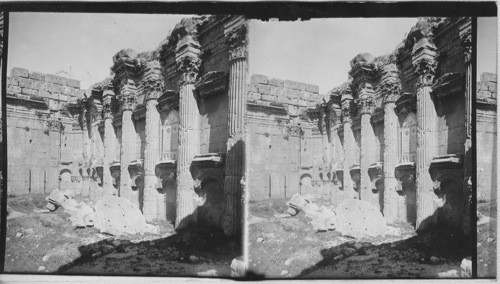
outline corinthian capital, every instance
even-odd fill
[[[384,99],[383,102],[384,104],[387,103],[395,102],[399,97],[401,93],[401,89],[402,89],[400,80],[395,79],[393,80],[389,80],[385,82],[384,82],[378,87]]]
[[[133,110],[134,107],[136,102],[136,94],[137,90],[135,85],[133,81],[132,80],[128,80],[128,82],[121,88],[120,93],[119,99],[120,101],[122,111],[131,110]]]
[[[176,54],[176,58],[177,68],[181,73],[181,80],[180,84],[193,84],[196,80],[199,70],[201,63],[201,59],[199,58],[200,52],[200,46],[198,42],[190,35],[186,35],[177,43]]]
[[[178,63],[177,64],[178,69],[181,73],[181,79],[180,83],[181,85],[186,84],[194,84],[196,81],[201,63],[201,58],[200,60],[199,57],[195,57],[187,56],[176,62]]]
[[[241,25],[233,29],[226,33],[226,44],[229,50],[229,61],[241,58],[246,58],[247,54],[247,45],[248,41],[247,36],[247,27],[245,23],[242,23]]]
[[[142,82],[143,90],[145,96],[145,100],[158,99],[162,95],[164,88],[164,82],[163,77],[161,71],[160,63],[157,61],[151,61],[146,64],[145,76]]]
[[[436,56],[436,48],[429,38],[425,37],[421,39],[414,45],[412,53],[412,63],[414,72],[419,76],[417,83],[417,87],[424,86],[430,86],[434,77],[437,65]]]

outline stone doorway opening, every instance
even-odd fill
[[[167,180],[163,180],[161,189],[160,194],[165,194],[166,218],[167,221],[172,223],[172,225],[175,221],[176,215],[176,196],[177,190],[176,183],[174,179],[165,179]]]
[[[72,189],[71,172],[69,169],[62,169],[60,173],[60,182],[59,186],[61,190],[63,190]]]

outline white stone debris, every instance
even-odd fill
[[[218,275],[218,274],[217,270],[213,269],[210,269],[210,270],[199,272],[197,272],[198,277],[199,276],[206,277],[217,277]]]
[[[54,189],[46,198],[47,204],[47,208],[52,211],[54,211],[61,206],[65,211],[71,215],[70,220],[75,227],[79,227],[94,226],[94,209],[90,206],[82,202],[77,202],[73,197],[75,196],[75,192],[71,190],[64,190]]]
[[[319,207],[318,205],[314,203],[315,199],[314,195],[308,195],[294,194],[290,200],[286,203],[289,207],[287,211],[288,215],[292,216],[296,215],[299,211],[303,211],[307,217],[311,219],[310,223],[315,231],[322,231],[331,230],[335,229],[336,215],[334,211],[324,206]]]
[[[371,204],[365,201],[353,199],[345,201],[339,205],[336,211],[337,215],[336,230],[344,235],[356,238],[367,237],[375,237],[379,235],[384,235],[387,231],[387,225],[385,219],[378,209]]]
[[[460,277],[465,278],[471,278],[472,276],[472,261],[466,258],[464,258],[461,263],[461,267],[460,265],[461,270]]]
[[[150,230],[152,228],[147,224],[144,216],[137,206],[136,204],[125,198],[114,196],[105,196],[95,205],[94,226],[102,233],[106,233],[114,235],[134,234]]]
[[[233,259],[230,266],[231,270],[231,277],[244,277],[246,273],[247,268],[245,263],[242,261],[235,258],[236,259]]]

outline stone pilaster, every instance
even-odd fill
[[[465,209],[463,223],[463,230],[466,235],[470,236],[471,231],[470,222],[471,214],[470,210],[472,199],[472,194],[474,194],[472,187],[472,149],[471,151],[472,143],[472,98],[473,100],[472,91],[472,86],[473,82],[472,77],[472,66],[471,62],[472,50],[472,27],[470,18],[463,18],[459,30],[462,50],[464,54],[465,76],[465,119],[466,139],[464,147],[464,178],[463,182],[464,194],[464,207]]]
[[[144,196],[143,213],[147,221],[155,219],[166,220],[166,203],[165,194],[159,194],[156,188],[157,178],[155,174],[155,168],[160,156],[159,151],[159,135],[160,115],[156,107],[158,103],[157,99],[161,96],[163,89],[163,82],[160,67],[158,62],[154,62],[149,65],[145,86],[146,98],[145,96],[146,104],[145,147],[144,168],[145,173],[144,182]]]
[[[135,133],[134,124],[132,118],[132,112],[136,102],[136,88],[134,83],[132,80],[128,80],[125,85],[121,87],[119,100],[122,114],[122,123],[121,142],[122,142],[120,154],[120,196],[126,198],[139,205],[139,200],[133,197],[131,183],[131,179],[128,168],[133,158],[133,153],[135,145]]]
[[[431,87],[435,74],[437,63],[435,59],[436,55],[436,48],[429,38],[423,38],[413,46],[412,57],[412,62],[415,74],[417,77],[416,89],[417,103],[417,145],[416,168],[416,175],[417,215],[416,226],[417,230],[422,230],[437,222],[437,216],[435,212],[437,208],[435,201],[436,196],[433,190],[433,181],[429,173],[429,169],[433,158],[437,155],[437,131],[436,126],[437,116],[433,102],[430,95],[432,90]]]
[[[401,85],[395,71],[394,77],[389,77],[381,87],[382,94],[384,97],[384,147],[383,162],[384,184],[383,203],[384,201],[383,213],[388,225],[399,221],[405,221],[398,219],[398,195],[397,191],[398,187],[398,182],[395,176],[395,170],[398,160],[398,118],[395,112],[396,107],[395,102],[399,97],[401,90]]]
[[[371,180],[368,171],[369,166],[373,163],[373,146],[375,142],[375,137],[373,128],[371,124],[371,117],[373,110],[373,90],[370,84],[366,84],[359,90],[359,101],[361,112],[361,152],[360,165],[361,169],[360,174],[360,199],[363,200],[374,203],[372,200]],[[377,199],[377,204],[372,204],[378,208],[381,208]]]
[[[353,199],[358,193],[354,190],[354,186],[352,178],[351,179],[350,169],[356,162],[356,155],[355,157],[356,149],[356,142],[354,134],[352,127],[352,118],[350,113],[351,109],[351,104],[353,103],[353,99],[349,91],[348,93],[342,95],[342,117],[343,121],[344,143],[344,160],[343,169],[344,167],[343,176],[343,188],[345,199]]]
[[[191,174],[190,167],[193,159],[199,150],[199,135],[198,131],[199,125],[199,113],[196,100],[193,92],[201,61],[199,58],[200,51],[198,42],[190,35],[187,35],[178,42],[176,50],[176,60],[178,69],[181,73],[179,109],[179,138],[177,168],[177,196],[176,219],[175,224],[176,228],[181,228],[196,220],[196,210],[194,186],[195,182]]]
[[[113,120],[113,115],[111,109],[112,98],[114,97],[114,93],[111,86],[103,92],[103,109],[104,131],[104,148],[103,171],[103,190],[105,195],[117,195],[117,191],[113,185],[113,178],[111,175],[110,167],[113,162],[113,158],[115,151],[115,144],[116,138],[114,133]]]
[[[223,225],[224,232],[228,235],[239,235],[242,229],[243,197],[242,179],[244,175],[245,151],[245,127],[247,84],[248,71],[247,62],[247,28],[244,19],[238,17],[229,22],[225,27],[226,44],[229,50],[229,86],[228,90],[229,104],[228,137],[225,170],[224,194],[225,198],[225,205]]]

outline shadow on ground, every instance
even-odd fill
[[[111,237],[102,241],[78,247],[82,256],[69,264],[61,266],[56,273],[61,274],[90,274],[123,275],[187,276],[196,276],[201,272],[206,272],[205,276],[230,277],[230,262],[241,254],[237,239],[227,237],[219,228],[212,226],[205,226],[195,227],[191,226],[179,231],[171,236],[134,243],[126,240],[115,239]]]
[[[442,227],[432,227],[417,234],[413,226],[406,224],[399,224],[390,227],[398,234],[367,238],[355,239],[345,236],[334,230],[320,232],[313,230],[307,218],[302,212],[293,217],[280,218],[274,215],[286,211],[286,200],[267,200],[250,204],[249,213],[249,268],[253,279],[272,278],[308,278],[317,279],[330,278],[335,279],[356,278],[460,278],[460,266],[463,259],[471,256],[471,245],[469,239],[458,230]]]
[[[353,248],[357,242],[353,241],[344,243],[342,245],[322,250],[323,260],[311,267],[305,269],[296,277],[301,278],[439,278],[454,278],[458,276],[456,273],[440,274],[454,269],[459,273],[461,260],[471,255],[469,240],[459,233],[442,230],[434,228],[405,240],[375,245],[368,242],[363,242],[360,249]],[[352,256],[347,256],[352,253]]]
[[[7,273],[41,273],[73,275],[139,275],[229,277],[231,261],[241,255],[241,240],[228,237],[219,228],[212,226],[198,226],[192,225],[176,232],[171,224],[165,221],[157,221],[152,224],[159,228],[158,232],[115,237],[101,233],[93,227],[75,228],[68,219],[70,215],[63,210],[52,212],[41,212],[45,205],[45,195],[34,195],[30,196],[9,197],[8,202],[11,212],[7,217],[5,266],[3,270]]]

